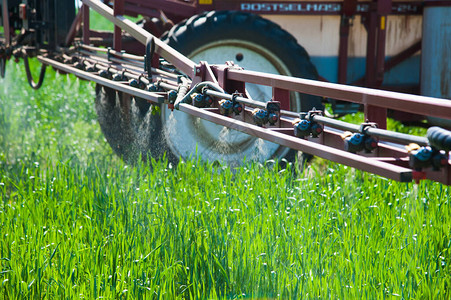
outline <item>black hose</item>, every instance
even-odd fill
[[[431,145],[432,146],[440,150],[450,151],[451,149],[451,132],[442,128],[434,126],[435,127],[430,127],[427,131],[427,137]]]
[[[26,54],[24,57],[24,63],[27,79],[29,84],[32,88],[36,90],[40,88],[42,85],[44,78],[46,69],[46,65],[44,64],[41,65],[41,68],[38,82],[36,83],[35,83],[31,74],[30,68],[29,65],[28,57]]]
[[[155,46],[154,37],[152,36],[148,38],[146,42],[146,50],[145,67],[145,71],[147,71],[149,81],[152,81],[152,61],[155,49]]]
[[[6,58],[2,57],[0,57],[0,76],[1,78],[5,78],[6,64]]]
[[[408,144],[413,143],[417,144],[421,146],[427,146],[428,144],[428,139],[424,137],[417,136],[406,134],[395,132],[377,128],[368,128],[365,133],[374,137],[382,138],[384,140],[396,142],[402,142]]]

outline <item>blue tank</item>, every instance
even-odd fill
[[[421,71],[421,91],[422,95],[440,98],[451,99],[451,11],[451,7],[439,7],[427,6],[424,8],[423,23],[422,56]],[[451,120],[442,120],[435,118],[428,118],[435,124],[440,125],[451,126]]]

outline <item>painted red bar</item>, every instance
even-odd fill
[[[66,46],[71,45],[76,35],[80,28],[81,23],[82,19],[83,9],[82,7],[78,12],[76,16],[76,17],[71,25],[70,29],[65,41],[65,44]]]
[[[407,94],[345,85],[291,77],[280,75],[269,74],[252,71],[229,69],[227,78],[239,81],[264,85],[315,95],[364,104],[369,104],[374,106],[414,113],[422,112],[426,115],[449,119],[451,115],[451,100]]]
[[[117,51],[121,51],[122,49],[122,31],[120,27],[116,25],[115,24],[114,29],[113,48]],[[124,0],[115,0],[114,3],[114,16],[122,16],[124,13]]]
[[[87,5],[83,5],[82,7],[83,15],[83,42],[85,45],[89,45],[90,43],[90,15],[89,8]]]
[[[339,52],[338,67],[338,83],[345,84],[347,83],[347,69],[348,51],[349,29],[350,29],[349,18],[344,16],[342,16],[340,28]]]
[[[377,12],[378,16],[377,23],[378,21],[377,28],[377,43],[376,66],[376,85],[375,87],[379,88],[382,84],[384,78],[385,56],[386,41],[387,15],[389,14],[392,4],[392,0],[379,0],[377,3]]]
[[[369,104],[365,104],[364,107],[365,120],[376,123],[378,127],[378,128],[385,129],[387,128],[387,109],[382,107],[377,107]]]
[[[281,105],[281,109],[284,110],[290,110],[290,91],[288,90],[281,89],[277,88],[273,88],[273,95],[272,100],[275,101],[279,101]]]
[[[4,32],[6,45],[9,46],[11,42],[11,36],[9,20],[8,3],[8,1],[7,0],[3,0],[2,11],[2,16],[3,24],[2,24]]]
[[[367,48],[365,83],[366,86],[372,88],[378,88],[382,85],[384,74],[385,45],[386,39],[386,15],[381,15],[390,10],[391,4],[391,0],[373,0],[371,10],[368,14],[368,19],[366,25],[368,33]],[[375,106],[370,103],[365,103],[364,108],[365,120],[376,123],[379,128],[386,129],[387,124],[387,109],[384,107],[379,107]]]

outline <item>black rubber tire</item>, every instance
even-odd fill
[[[104,135],[114,152],[128,162],[133,162],[140,158],[146,160],[150,157],[161,158],[167,150],[163,132],[161,128],[161,120],[157,113],[152,111],[152,106],[146,101],[138,98],[126,97],[121,93],[109,88],[100,85],[96,85],[96,93],[95,106],[98,117],[99,124]],[[176,161],[175,157],[169,156],[168,158],[171,163]],[[130,101],[129,105],[126,101]]]
[[[210,43],[222,40],[240,40],[249,42],[268,51],[281,60],[288,69],[290,74],[282,74],[286,75],[308,79],[318,79],[318,73],[315,67],[311,62],[308,54],[304,48],[299,45],[294,37],[278,25],[257,15],[243,12],[231,11],[211,11],[190,18],[174,26],[169,32],[162,36],[162,39],[171,46],[183,54],[189,57],[198,49]],[[307,111],[314,107],[318,109],[322,109],[322,98],[317,96],[301,94],[301,107],[296,108],[301,111]]]

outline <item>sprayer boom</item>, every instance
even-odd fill
[[[58,45],[30,42],[25,45],[7,31],[1,41],[0,58],[1,63],[11,57],[22,58],[27,62],[29,56],[36,56],[43,66],[38,82],[34,82],[26,62],[30,85],[38,89],[44,78],[45,66],[50,66],[61,72],[72,74],[82,79],[95,82],[108,94],[109,90],[129,96],[120,99],[122,107],[129,108],[132,104],[140,108],[158,107],[168,112],[182,112],[190,116],[208,121],[201,124],[204,128],[194,126],[190,130],[208,133],[212,123],[295,150],[310,154],[398,181],[406,182],[428,178],[451,186],[451,166],[449,152],[451,148],[451,132],[437,127],[430,127],[426,138],[385,130],[387,109],[446,119],[451,117],[451,101],[442,99],[364,88],[246,70],[230,61],[220,65],[202,61],[197,63],[175,50],[141,26],[123,17],[120,5],[109,6],[98,0],[82,0],[83,4],[68,31],[66,40]],[[325,116],[323,109],[316,108],[303,112],[292,112],[293,96],[297,93],[307,94],[355,103],[364,107],[366,122],[358,125],[344,122]],[[115,25],[112,47],[99,47],[91,45],[92,33],[89,29],[89,9],[96,11]],[[123,33],[141,43],[145,56],[122,51]],[[271,99],[254,97],[245,89],[253,84],[272,91]],[[39,28],[31,28],[29,33],[23,31],[23,41],[28,36],[44,36]],[[8,20],[3,13],[3,23]],[[133,118],[127,115],[123,120]],[[83,34],[78,36],[80,28]],[[178,132],[169,132],[175,136]]]

